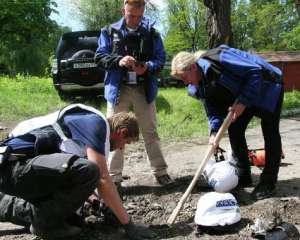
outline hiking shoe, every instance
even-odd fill
[[[275,186],[274,184],[266,183],[259,183],[255,188],[251,194],[252,198],[255,200],[261,200],[267,198],[268,198],[274,194],[275,190]]]
[[[162,186],[166,186],[172,184],[174,182],[168,174],[164,174],[166,175],[156,176],[155,175],[156,180],[158,183],[159,184]]]
[[[45,228],[38,225],[40,224],[36,224],[32,223],[30,227],[30,232],[35,235],[42,238],[50,239],[69,238],[73,236],[77,235],[81,232],[81,228],[74,226],[72,226],[66,223],[63,223],[58,226],[55,228]]]
[[[239,176],[238,186],[236,187],[241,188],[252,187],[253,184],[252,179],[250,175],[246,175],[244,176]]]

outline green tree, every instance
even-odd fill
[[[121,16],[121,9],[123,2],[122,0],[80,0],[73,3],[79,14],[79,17],[87,30],[99,30],[106,25],[113,22],[117,21]]]
[[[203,4],[196,0],[168,0],[168,4],[167,15],[169,28],[166,35],[165,41],[164,41],[167,52],[172,55],[181,50],[188,50],[195,51],[199,49],[207,48],[207,35],[205,29],[206,20],[205,17],[205,8]]]
[[[290,32],[288,32],[284,34],[284,43],[286,47],[286,49],[291,50],[300,50],[300,21],[297,26]]]
[[[124,1],[122,0],[79,0],[73,2],[74,8],[78,11],[78,15],[81,21],[84,25],[86,30],[99,30],[103,27],[111,23],[118,21],[122,16],[122,9]],[[147,1],[145,15],[154,19],[159,19],[159,14],[155,5],[151,1]]]
[[[232,1],[232,17],[231,15],[232,23],[233,37],[234,39],[235,47],[246,50],[253,47],[253,36],[255,32],[255,22],[253,17],[250,13],[250,7],[248,3],[250,1],[246,0],[239,0],[237,1]]]
[[[11,73],[25,73],[39,75],[43,74],[45,67],[48,63],[48,57],[53,48],[48,45],[49,39],[58,28],[57,24],[50,19],[51,12],[54,11],[55,3],[51,0],[41,0],[21,1],[23,0],[6,1],[2,0],[1,3],[0,26],[0,61],[8,66]]]
[[[295,5],[297,12],[299,20],[300,18],[300,0],[295,0]]]
[[[293,0],[285,1],[274,1],[250,0],[252,1],[244,0],[237,0],[233,2],[232,9],[233,14],[232,15],[233,31],[235,46],[242,49],[265,50],[288,50],[289,48],[285,39],[287,33],[291,32],[296,25],[298,19]]]

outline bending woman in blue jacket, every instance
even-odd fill
[[[232,123],[228,129],[229,137],[234,157],[238,159],[238,164],[240,169],[239,186],[244,187],[252,186],[250,163],[248,157],[248,151],[245,133],[248,124],[253,117],[256,116],[261,119],[261,126],[265,143],[266,159],[266,163],[258,184],[252,193],[253,199],[263,199],[271,196],[274,192],[279,170],[281,155],[281,138],[279,130],[280,115],[283,99],[283,93],[282,72],[277,68],[268,63],[260,57],[237,49],[231,48],[225,45],[222,45],[217,48],[204,52],[191,53],[187,52],[181,52],[176,55],[172,61],[172,75],[182,80],[188,87],[189,95],[202,100],[208,117],[210,129],[210,137],[209,142],[213,145],[215,136],[227,113],[230,108],[234,112]],[[236,98],[237,102],[233,104]]]

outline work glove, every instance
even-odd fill
[[[133,223],[130,219],[130,221],[128,224],[124,224],[123,226],[126,233],[126,234],[130,240],[139,240],[148,239],[152,239],[157,237],[157,234],[150,229],[146,226],[142,224],[137,224]]]

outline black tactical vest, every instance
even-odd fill
[[[108,25],[107,30],[108,34],[111,36],[112,42],[112,54],[123,54],[130,55],[134,57],[139,61],[143,61],[143,62],[147,61],[153,57],[153,53],[155,41],[158,34],[154,28],[151,28],[151,32],[147,32],[143,27],[139,27],[137,31],[130,31],[124,36],[119,30],[115,29]]]

